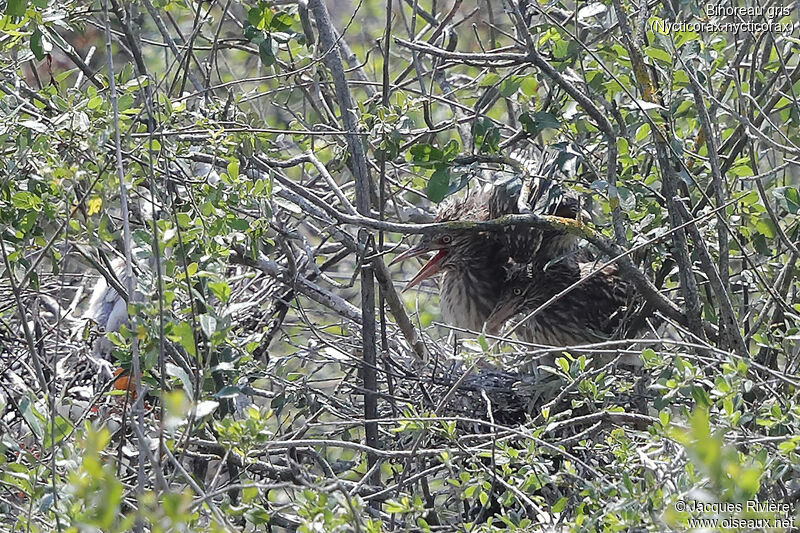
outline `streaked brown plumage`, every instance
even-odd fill
[[[440,288],[440,303],[444,320],[457,327],[480,331],[501,294],[506,273],[505,268],[510,259],[525,260],[534,256],[551,258],[577,248],[577,238],[562,232],[512,227],[503,233],[475,232],[447,232],[424,236],[417,245],[396,258],[392,263],[433,251],[437,254],[407,283],[406,290],[441,271],[443,276]],[[518,212],[518,200],[522,184],[518,178],[508,178],[474,190],[462,199],[449,202],[441,208],[436,218],[438,222],[458,220],[483,221]],[[574,217],[577,212],[577,199],[571,196],[551,193],[553,183],[544,179],[534,188],[528,202],[530,211]]]
[[[526,342],[554,346],[570,346],[600,342],[620,334],[618,330],[626,313],[630,286],[621,276],[616,265],[608,265],[596,273],[597,264],[592,262],[579,262],[572,258],[549,262],[537,261],[526,264],[509,264],[504,289],[486,323],[487,331],[497,334],[506,322],[516,317],[524,321],[517,329],[517,335]],[[539,308],[552,298],[582,278],[586,278],[582,283],[544,308]]]

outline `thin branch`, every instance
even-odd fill
[[[289,283],[286,277],[287,272],[276,263],[265,258],[253,259],[247,256],[243,250],[239,250],[237,254],[231,256],[231,262],[257,269],[273,278],[288,284],[295,290],[335,312],[339,315],[358,324],[362,323],[361,311],[347,301],[314,283],[309,281],[301,275],[296,275],[293,279],[294,283]]]
[[[687,228],[694,242],[701,263],[712,287],[718,298],[724,333],[732,340],[734,349],[742,356],[748,356],[748,350],[739,328],[739,323],[736,317],[729,295],[729,289],[725,285],[721,275],[715,266],[704,240],[696,225],[693,221]],[[677,199],[675,204],[684,220],[691,222],[693,218],[685,204],[681,199]]]
[[[107,63],[110,99],[112,107],[114,131],[115,163],[116,175],[119,183],[120,199],[120,206],[123,222],[123,240],[125,255],[125,273],[126,291],[132,299],[135,294],[135,279],[132,268],[131,234],[126,182],[121,147],[118,101],[113,61],[113,53],[110,26],[110,20],[107,1],[103,0],[103,14],[105,28]],[[131,413],[136,416],[135,428],[140,435],[144,435],[144,413],[141,403],[144,397],[144,392],[138,346],[138,339],[136,335],[131,337],[132,373],[136,388],[137,400],[132,407]],[[140,452],[138,461],[136,494],[140,495],[144,492],[145,484],[145,454]],[[142,528],[141,521],[137,520],[136,529],[141,532]],[[148,446],[140,438],[139,443],[140,448]]]

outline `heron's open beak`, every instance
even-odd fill
[[[448,253],[446,249],[439,249],[434,257],[427,262],[407,284],[404,288],[403,293],[407,290],[436,274],[441,270],[440,262]],[[415,246],[395,258],[389,265],[390,266],[409,258],[419,256],[431,251],[428,247]]]
[[[504,324],[516,314],[516,306],[510,303],[505,304],[498,304],[487,319],[485,326],[486,332],[491,335],[499,335]]]
[[[391,266],[395,264],[410,258],[419,256],[431,251],[433,250],[426,246],[417,245],[410,248],[404,252],[397,256],[390,262],[388,266]]]

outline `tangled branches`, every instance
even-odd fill
[[[484,3],[387,2],[358,2],[349,9],[319,0],[280,2],[122,3],[7,3],[2,56],[4,168],[0,177],[0,447],[0,512],[11,529],[216,529],[493,531],[530,528],[655,529],[687,527],[689,517],[674,511],[674,502],[699,489],[719,501],[777,500],[793,504],[800,498],[797,456],[797,233],[798,55],[789,35],[659,34],[648,27],[654,19],[682,20],[672,4],[625,3],[543,6],[534,2]],[[443,324],[433,283],[412,294],[396,290],[406,272],[385,262],[421,234],[506,232],[550,230],[576,234],[599,270],[615,262],[644,300],[642,336],[582,346],[543,346]],[[488,220],[431,221],[441,200],[517,175],[526,191],[539,178],[527,163],[552,154],[560,186],[577,191],[588,218],[569,219],[531,211]],[[532,361],[554,361],[535,375],[519,371]],[[551,297],[556,302],[585,282],[584,277]]]

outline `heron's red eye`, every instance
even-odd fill
[[[452,241],[452,236],[448,235],[444,235],[443,237],[442,235],[441,242],[444,244],[450,244]]]
[[[520,288],[514,288],[513,291],[512,291],[515,296],[520,296],[522,293],[522,289]]]

